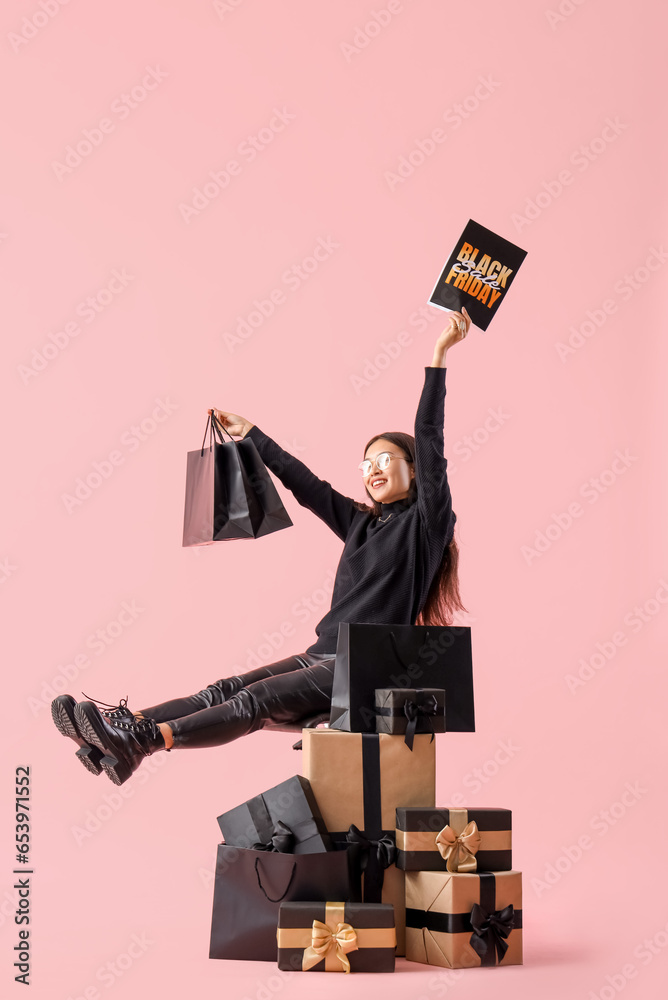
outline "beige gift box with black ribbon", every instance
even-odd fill
[[[522,877],[519,871],[474,874],[425,871],[406,872],[406,958],[410,961],[448,968],[464,968],[486,966],[522,964]]]
[[[309,780],[323,819],[332,840],[342,845],[351,836],[350,828],[353,824],[362,834],[362,838],[374,842],[379,856],[395,835],[396,811],[398,806],[416,806],[433,807],[435,800],[435,744],[429,735],[417,735],[411,752],[401,735],[351,733],[331,729],[303,729],[303,775]],[[379,873],[383,878],[380,898],[370,898],[374,871],[368,867],[365,876],[365,901],[394,904],[397,935],[397,955],[403,955],[405,946],[405,894],[404,873],[393,864]]]

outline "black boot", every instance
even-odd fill
[[[101,760],[103,755],[98,747],[88,743],[80,733],[77,727],[75,714],[76,701],[70,694],[57,696],[51,703],[51,712],[54,724],[61,734],[72,739],[79,748],[76,752],[76,756],[92,774],[99,775],[102,769]]]
[[[127,698],[121,698],[117,706],[101,702],[86,695],[82,692],[86,700],[93,701],[99,709],[101,715],[106,719],[112,720],[113,719],[127,721],[135,721],[135,715],[127,708]]]
[[[117,785],[123,784],[139,766],[143,759],[157,751],[166,749],[164,739],[154,720],[129,717],[105,718],[91,701],[77,703],[75,710],[75,717],[78,729],[87,742],[101,750],[103,755],[100,760],[100,765],[110,779]]]

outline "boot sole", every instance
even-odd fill
[[[103,756],[99,749],[95,746],[91,746],[86,743],[76,727],[74,698],[67,700],[67,696],[60,696],[51,703],[51,712],[53,721],[60,734],[78,743],[84,743],[77,751],[75,755],[89,772],[97,776],[101,773],[102,769],[101,763]]]
[[[132,775],[132,770],[127,760],[117,755],[117,753],[107,740],[107,733],[99,718],[99,714],[96,708],[92,703],[83,702],[77,704],[74,710],[77,726],[79,730],[87,741],[102,751],[100,762],[100,766],[110,780],[117,785],[123,784]]]

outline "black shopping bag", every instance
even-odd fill
[[[445,689],[446,716],[445,731],[475,731],[472,671],[471,631],[469,626],[420,626],[389,624],[340,622],[339,627],[331,706],[330,727],[348,732],[369,733],[376,731],[375,690],[383,688],[434,688]]]
[[[261,519],[255,531],[255,537],[260,537],[289,526],[293,524],[281,500],[277,490],[267,468],[264,464],[254,442],[247,437],[235,442],[241,462],[247,476],[247,480],[254,492],[260,507]]]
[[[357,845],[352,845],[345,850],[297,855],[238,848],[220,844],[218,848],[214,889],[212,921],[209,958],[276,962],[278,914],[281,902],[294,900],[313,901],[339,901],[360,902],[360,857]]]
[[[214,415],[209,414],[201,449],[188,453],[187,459],[183,546],[203,545],[216,541],[259,537],[292,524],[266,468],[262,462],[253,441],[247,437],[238,442],[231,438],[226,443],[222,435],[223,428]],[[207,432],[209,430],[209,446],[205,448]]]

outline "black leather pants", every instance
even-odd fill
[[[330,707],[335,654],[300,653],[241,675],[222,679],[191,696],[166,702],[140,711],[145,717],[168,723],[173,734],[175,748],[197,748],[217,746],[262,728],[267,723],[294,723],[309,715],[328,711]]]

